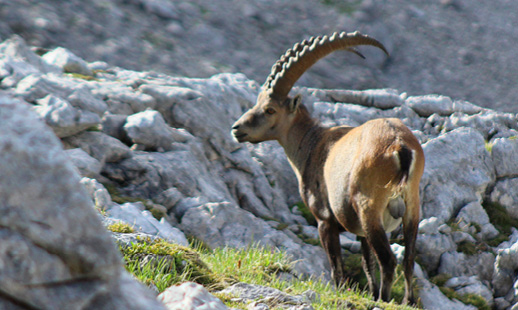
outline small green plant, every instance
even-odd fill
[[[107,229],[113,232],[122,233],[134,233],[135,231],[134,227],[128,224],[121,221],[118,221],[114,223],[107,226]]]
[[[236,282],[242,282],[272,287],[293,295],[304,294],[308,289],[317,293],[318,299],[312,303],[312,307],[317,310],[338,309],[346,309],[369,310],[377,307],[387,310],[409,310],[414,308],[399,305],[394,302],[384,303],[373,301],[371,296],[365,291],[359,290],[358,285],[348,286],[337,289],[330,283],[314,278],[300,278],[294,275],[292,269],[294,263],[286,253],[274,248],[256,245],[240,249],[226,247],[211,249],[199,242],[194,241],[190,248],[169,243],[159,239],[154,240],[146,239],[134,244],[120,248],[126,262],[126,269],[142,282],[161,291],[172,285],[187,281],[194,281],[203,285],[229,307],[245,309],[247,305],[232,301],[232,297],[217,292]],[[278,276],[282,273],[292,274],[291,280],[287,281],[283,280]],[[350,267],[358,268],[358,261]],[[279,309],[277,305],[272,305],[271,309]]]
[[[493,144],[493,143],[486,141],[485,143],[485,147],[488,152],[490,153],[492,152]]]
[[[222,288],[221,279],[216,276],[200,258],[199,253],[187,247],[169,243],[160,239],[152,240],[148,239],[132,245],[128,247],[121,247],[120,249],[124,256],[127,270],[144,283],[148,285],[152,284],[156,286],[160,291],[174,284],[189,281],[193,281],[208,287],[215,288]]]
[[[456,299],[460,301],[465,304],[469,304],[474,306],[478,309],[489,310],[491,309],[484,298],[479,295],[475,294],[464,294],[462,295],[456,292],[451,288],[443,286],[452,277],[448,274],[438,274],[430,279],[431,282],[438,286],[442,293],[446,296],[451,299]]]
[[[307,220],[308,224],[313,226],[317,226],[317,224],[316,220],[311,212],[307,206],[301,201],[301,202],[296,203],[294,206],[298,207],[297,208],[301,213],[303,217]]]
[[[473,255],[478,253],[479,251],[478,247],[474,244],[471,242],[465,241],[463,241],[457,245],[457,251],[463,253],[467,255]]]
[[[497,202],[490,202],[486,201],[483,205],[487,213],[491,223],[501,232],[505,234],[511,234],[511,227],[518,227],[518,219],[515,219],[509,215],[505,207]]]
[[[68,76],[73,78],[80,79],[88,81],[98,81],[98,79],[96,77],[88,75],[86,75],[78,73],[66,73]]]

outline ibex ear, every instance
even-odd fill
[[[289,109],[290,113],[296,112],[302,102],[302,95],[298,94],[294,97],[294,98],[290,100],[289,105]]]

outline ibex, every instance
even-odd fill
[[[277,140],[284,149],[298,180],[301,197],[316,219],[321,243],[327,254],[331,267],[332,278],[338,286],[345,283],[339,238],[339,234],[344,228],[360,237],[362,252],[362,265],[367,277],[369,288],[376,299],[389,301],[396,262],[386,234],[394,230],[402,221],[405,246],[404,262],[405,286],[404,303],[413,303],[412,279],[414,267],[415,243],[420,211],[419,185],[424,167],[424,153],[417,139],[399,119],[375,119],[356,127],[342,126],[327,128],[312,119],[299,94],[293,97],[287,95],[301,75],[320,59],[337,50],[342,49],[361,55],[354,47],[360,45],[370,45],[378,48],[388,54],[384,46],[374,38],[357,33],[341,33],[330,36],[315,37],[296,44],[277,61],[261,90],[256,104],[236,121],[232,128],[232,134],[238,142],[257,143],[268,140]],[[380,284],[375,277],[376,258],[380,269]]]

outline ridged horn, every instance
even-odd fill
[[[379,48],[388,55],[386,48],[380,42],[373,38],[358,32],[350,33],[343,32],[341,33],[335,32],[331,37],[326,36],[312,37],[308,40],[297,43],[283,55],[272,67],[271,73],[267,78],[265,83],[263,89],[271,91],[274,96],[281,97],[286,97],[293,86],[302,75],[306,71],[320,59],[337,50],[342,49],[352,52],[364,58],[354,47],[360,45],[371,45]]]

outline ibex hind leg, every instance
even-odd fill
[[[361,243],[362,257],[362,266],[364,271],[367,278],[369,289],[372,294],[375,300],[379,298],[379,286],[378,281],[376,275],[376,258],[372,250],[365,237],[360,238]]]
[[[405,279],[405,296],[403,302],[405,304],[415,304],[416,302],[413,292],[413,277],[416,251],[415,244],[418,230],[419,218],[419,189],[415,188],[412,193],[405,198],[407,209],[403,218],[403,230],[405,246],[405,252],[403,264]]]
[[[389,241],[384,230],[381,219],[381,214],[368,214],[370,213],[365,211],[361,213],[360,218],[365,235],[366,240],[372,249],[378,261],[380,268],[380,274],[379,299],[389,302],[394,273],[397,261],[390,247]],[[377,209],[375,208],[369,208],[370,211]]]

